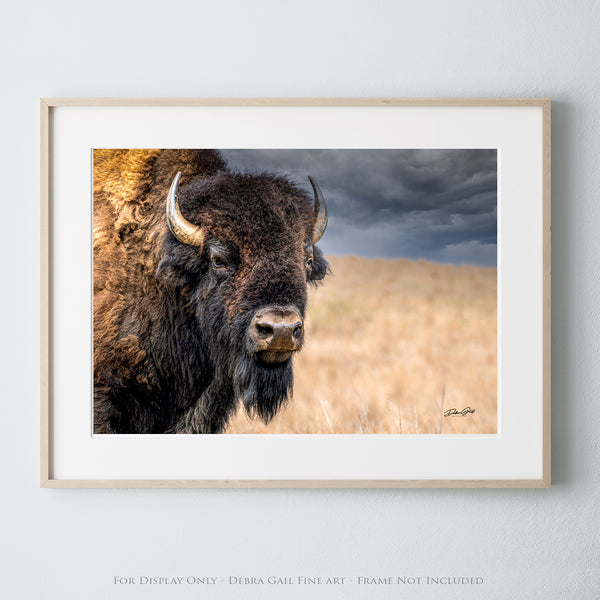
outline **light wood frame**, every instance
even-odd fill
[[[40,427],[41,439],[40,466],[40,486],[48,488],[107,488],[291,488],[302,487],[325,488],[541,488],[550,487],[551,475],[551,274],[551,103],[549,99],[526,98],[522,99],[427,99],[368,99],[364,98],[296,99],[267,98],[263,99],[242,99],[220,98],[198,99],[48,98],[43,98],[40,103],[41,148],[40,261],[40,293],[41,353],[40,381],[41,403]],[[51,407],[50,386],[52,366],[50,351],[52,324],[50,320],[51,284],[51,226],[50,218],[51,154],[51,111],[57,107],[192,107],[211,106],[234,107],[241,106],[282,107],[324,106],[329,107],[415,107],[537,107],[542,109],[543,119],[543,270],[543,350],[543,421],[542,425],[543,445],[543,474],[540,480],[294,480],[66,480],[53,478],[51,470],[51,436],[50,415]]]

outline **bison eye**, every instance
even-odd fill
[[[314,258],[310,257],[305,261],[305,265],[307,269],[311,269],[313,265],[313,259]]]
[[[220,257],[216,256],[212,256],[211,259],[211,264],[213,269],[216,270],[222,270],[227,268],[228,264],[226,260]]]

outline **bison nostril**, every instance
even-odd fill
[[[258,323],[256,324],[256,328],[258,335],[262,338],[266,338],[273,335],[274,331],[273,332],[273,327],[269,324],[262,324]]]
[[[295,326],[293,330],[293,337],[297,339],[298,338],[301,336],[303,327],[302,324],[299,324]]]

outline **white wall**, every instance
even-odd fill
[[[4,3],[0,25],[1,129],[0,161],[4,186],[2,252],[1,454],[0,595],[7,598],[305,598],[309,596],[335,598],[597,598],[600,593],[599,410],[598,405],[600,206],[598,201],[600,178],[600,6],[597,2],[527,1],[346,1],[157,2],[38,0],[28,3]],[[506,97],[547,96],[553,98],[553,487],[548,490],[180,490],[51,490],[38,488],[38,238],[39,158],[38,104],[40,96],[188,96]],[[217,589],[112,585],[114,575],[239,575],[463,575],[484,577],[483,586],[412,587],[274,588],[222,586]]]

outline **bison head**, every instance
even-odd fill
[[[241,401],[249,414],[256,414],[267,422],[288,398],[292,388],[292,355],[303,347],[308,283],[315,284],[328,273],[328,265],[316,244],[323,234],[327,224],[327,212],[324,198],[315,180],[309,177],[314,193],[313,203],[304,192],[285,178],[268,174],[254,175],[222,172],[210,178],[193,181],[179,187],[180,175],[175,176],[166,200],[168,231],[164,245],[165,254],[157,271],[188,298],[188,310],[193,312],[213,377],[213,393],[218,397]]]

